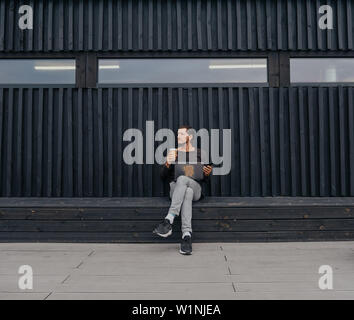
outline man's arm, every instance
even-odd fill
[[[172,169],[172,165],[167,163],[167,161],[162,167],[160,173],[160,175],[163,180],[167,179],[170,174],[170,173]]]
[[[176,157],[177,155],[175,151],[170,151],[167,156],[167,157],[166,161],[161,170],[160,175],[162,179],[164,179],[168,178],[169,175],[171,175],[171,171],[173,170],[173,166],[171,163],[176,160]]]

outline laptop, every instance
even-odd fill
[[[178,164],[178,163],[174,165],[175,179],[176,181],[179,176],[183,175],[191,178],[197,181],[200,181],[204,179],[203,166],[203,164],[191,164],[187,163],[183,164]]]

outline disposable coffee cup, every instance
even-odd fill
[[[175,154],[175,157],[177,157],[177,155],[178,149],[174,148],[170,148],[172,149],[169,149],[169,153],[172,152],[176,153]],[[173,163],[175,162],[174,160]]]

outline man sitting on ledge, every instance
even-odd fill
[[[190,255],[192,252],[192,227],[191,223],[192,217],[192,201],[198,201],[203,197],[201,183],[205,183],[209,178],[213,168],[209,164],[205,165],[202,164],[203,155],[203,151],[193,146],[191,142],[193,138],[190,126],[183,126],[178,129],[178,149],[171,149],[167,155],[167,159],[161,170],[161,178],[168,181],[170,185],[170,197],[172,200],[168,213],[163,222],[154,229],[153,233],[165,238],[172,234],[172,226],[175,217],[179,216],[181,211],[181,219],[182,239],[180,249],[180,254]],[[193,166],[192,159],[197,160]],[[180,155],[180,162],[178,159]]]

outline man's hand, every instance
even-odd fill
[[[167,156],[166,162],[166,166],[170,167],[169,166],[170,164],[175,161],[177,156],[177,152],[174,150],[170,150]]]
[[[207,166],[203,166],[203,171],[205,176],[209,176],[210,175],[212,171],[212,167],[209,165]]]

